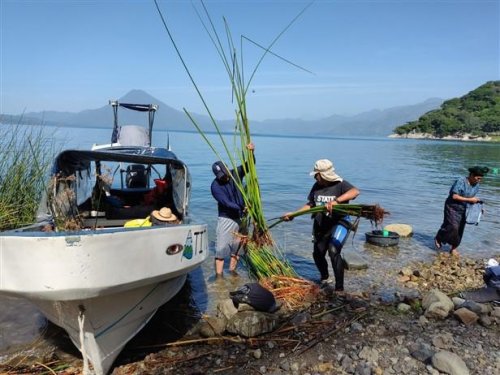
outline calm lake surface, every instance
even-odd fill
[[[414,261],[430,261],[436,254],[433,245],[433,238],[442,221],[443,205],[454,179],[468,174],[467,168],[474,165],[485,165],[491,168],[500,168],[500,144],[445,141],[409,140],[382,138],[308,138],[255,135],[253,140],[266,218],[272,218],[302,206],[314,181],[309,174],[316,159],[328,158],[333,161],[338,174],[359,188],[361,192],[355,203],[379,204],[390,213],[383,224],[402,223],[412,225],[414,232],[413,238],[401,239],[397,247],[383,249],[366,243],[364,233],[373,229],[367,220],[362,219],[358,231],[345,245],[344,251],[361,256],[370,265],[366,271],[346,271],[346,291],[368,289],[390,292],[395,288],[394,276],[404,264]],[[191,215],[209,224],[209,239],[215,242],[216,205],[210,193],[210,184],[213,178],[210,165],[217,159],[198,133],[169,132],[170,147],[190,168],[193,186],[190,207]],[[459,251],[466,257],[485,258],[500,255],[500,175],[491,173],[482,182],[479,195],[485,203],[486,212],[479,226],[467,226]],[[28,302],[14,298],[0,297],[0,363],[3,355],[39,341],[47,326],[45,318]],[[308,279],[317,280],[318,275],[312,260],[311,219],[303,215],[292,222],[279,224],[272,234],[299,273]],[[211,255],[201,269],[190,275],[187,288],[182,292],[189,301],[190,308],[203,313],[213,313],[218,298],[226,298],[229,290],[235,289],[248,281],[242,269],[239,278],[226,278],[222,287],[213,282],[213,248]],[[73,129],[57,129],[54,133],[58,142],[66,148],[89,148],[94,143],[109,143],[111,129]],[[167,145],[167,132],[155,132],[153,142],[157,145]],[[157,320],[172,320],[171,310],[167,309]],[[209,139],[215,143],[218,150],[222,150],[217,135],[209,135]],[[234,139],[227,135],[230,148]]]

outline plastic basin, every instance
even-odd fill
[[[394,246],[398,245],[400,237],[398,233],[390,231],[375,230],[365,233],[366,239],[367,242],[373,245],[379,246],[383,247]]]

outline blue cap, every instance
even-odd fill
[[[220,161],[216,161],[212,166],[212,170],[217,179],[221,179],[223,177],[228,175],[227,172],[227,170],[223,163]]]

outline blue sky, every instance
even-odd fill
[[[307,73],[269,55],[263,60],[251,84],[247,99],[249,117],[258,120],[274,118],[320,118],[335,114],[356,114],[364,111],[418,103],[432,97],[445,99],[464,95],[487,81],[500,79],[500,0],[336,0],[324,1],[318,0],[290,27],[273,47],[273,52],[313,72]],[[17,114],[24,112],[57,110],[74,112],[102,107],[111,99],[119,98],[132,89],[142,89],[175,109],[204,113],[202,105],[168,38],[152,0],[0,0],[1,22],[0,113]],[[216,117],[227,119],[234,113],[228,77],[192,5],[200,10],[199,2],[158,0],[168,25],[195,80]],[[221,36],[225,38],[222,17],[226,18],[239,51],[241,34],[266,47],[309,2],[300,0],[206,0],[206,4]],[[250,74],[262,51],[248,42],[243,44],[243,60],[247,78]]]

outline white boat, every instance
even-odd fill
[[[128,341],[142,329],[159,307],[173,297],[185,283],[188,273],[201,265],[208,255],[207,225],[193,220],[188,211],[191,183],[188,167],[168,148],[151,147],[152,120],[157,107],[150,105],[135,105],[110,102],[115,112],[115,124],[110,145],[95,146],[90,150],[67,150],[60,153],[55,160],[46,195],[42,201],[38,222],[28,227],[0,233],[0,293],[27,298],[35,304],[49,320],[66,330],[75,346],[81,351],[86,374],[105,374],[109,372],[115,359]],[[116,120],[118,106],[149,112],[150,124],[148,130],[136,127],[119,127]],[[150,226],[144,219],[151,211],[166,206],[180,219],[180,223]],[[124,227],[125,223],[132,223],[133,227]]]

